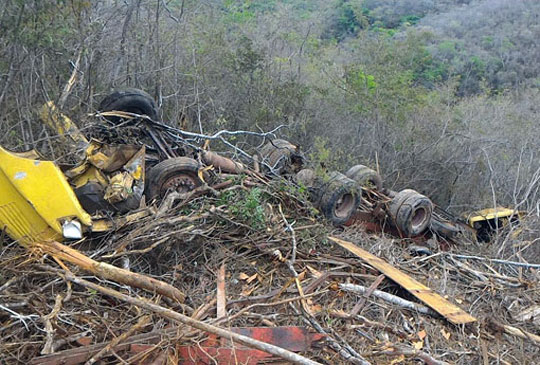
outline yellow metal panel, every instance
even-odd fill
[[[374,255],[366,251],[350,242],[333,237],[327,237],[331,240],[359,257],[388,277],[403,287],[420,300],[454,324],[462,324],[476,321],[476,319],[461,309],[434,292],[428,287],[422,284],[394,267],[385,261]]]
[[[0,223],[2,227],[11,238],[24,242],[24,241],[42,239],[62,239],[62,236],[50,228],[46,222],[15,188],[4,172],[0,168]]]
[[[72,184],[77,188],[78,188],[86,184],[90,181],[98,182],[102,187],[107,187],[108,183],[106,176],[99,170],[95,166],[90,165],[85,172],[75,178],[71,179]]]
[[[490,208],[481,210],[473,213],[473,215],[469,219],[469,223],[471,226],[478,221],[489,220],[497,218],[507,218],[513,215],[518,216],[519,212],[513,209],[506,208],[500,207],[495,208]]]
[[[76,125],[72,122],[70,118],[60,112],[51,100],[43,105],[40,112],[40,119],[60,135],[73,141],[77,147],[81,148],[85,146],[89,143],[85,136],[81,132]]]
[[[84,211],[60,169],[52,161],[42,161],[24,158],[11,153],[0,147],[0,169],[1,173],[0,190],[0,205],[3,210],[2,222],[7,228],[8,234],[13,234],[13,238],[18,239],[22,237],[35,237],[47,230],[43,223],[58,234],[62,233],[60,218],[77,218],[83,225],[91,226],[91,217]]]

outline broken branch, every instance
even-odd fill
[[[238,342],[247,346],[261,350],[289,361],[296,364],[305,365],[320,365],[320,363],[310,360],[302,356],[274,345],[270,344],[211,325],[199,321],[169,309],[147,301],[127,295],[112,289],[104,287],[77,277],[70,273],[66,272],[64,274],[66,279],[82,286],[93,289],[101,293],[151,311],[161,316],[184,324],[206,332],[212,333],[230,340]]]
[[[390,303],[397,305],[403,308],[409,309],[420,313],[432,315],[436,315],[436,312],[427,307],[420,304],[409,301],[397,296],[393,295],[389,293],[378,290],[373,290],[372,295]],[[369,288],[359,285],[344,283],[339,284],[339,288],[343,290],[360,294],[365,295],[369,292]]]
[[[88,360],[84,365],[91,365],[98,361],[110,351],[117,345],[124,340],[129,337],[135,332],[149,323],[151,316],[146,315],[140,318],[139,321],[126,331],[119,336],[115,338],[106,346]]]
[[[128,270],[122,269],[106,263],[96,261],[86,256],[80,252],[74,249],[55,241],[49,241],[45,242],[34,242],[33,246],[48,254],[76,265],[83,269],[97,276],[131,286],[147,290],[153,293],[157,293],[182,303],[185,297],[183,293],[178,289],[167,283]]]

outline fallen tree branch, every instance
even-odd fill
[[[182,193],[175,191],[168,194],[159,208],[155,216],[157,218],[162,217],[173,205],[176,201],[181,200],[187,201],[193,197],[195,197],[211,192],[214,196],[218,196],[219,194],[215,189],[207,185],[203,185],[188,192]]]
[[[403,308],[409,309],[417,312],[434,316],[437,316],[437,313],[429,308],[423,305],[409,301],[397,296],[393,295],[389,293],[378,290],[375,290],[370,294],[390,303],[397,305]],[[369,292],[369,288],[359,285],[344,283],[337,284],[341,290],[352,292],[360,294],[365,295]]]
[[[55,364],[59,361],[63,361],[66,363],[73,363],[73,361],[78,361],[78,363],[86,361],[90,358],[92,353],[98,352],[108,346],[110,342],[106,343],[101,343],[80,347],[76,347],[48,355],[36,357],[30,362],[31,365],[48,364]],[[128,350],[131,345],[143,343],[156,344],[163,340],[164,338],[169,339],[177,337],[180,333],[185,334],[185,332],[177,327],[173,327],[164,329],[156,331],[130,336],[112,348],[111,347],[111,352],[116,352]],[[76,340],[84,334],[78,334],[69,340]],[[63,342],[58,345],[53,347],[57,348],[65,343]]]
[[[122,111],[110,111],[106,112],[100,112],[89,115],[91,116],[100,117],[115,116],[127,119],[142,119],[153,125],[162,129],[170,133],[174,132],[180,136],[205,140],[223,140],[223,136],[233,136],[244,135],[255,136],[263,138],[270,137],[275,137],[275,133],[281,129],[288,126],[282,124],[267,132],[258,132],[242,130],[231,131],[227,130],[221,130],[211,135],[200,133],[190,132],[153,120],[145,115]]]
[[[295,232],[293,226],[294,222],[291,224],[288,222],[282,210],[281,204],[279,204],[278,209],[283,220],[285,224],[286,229],[284,230],[291,232],[291,236],[292,246],[291,255],[290,259],[285,261],[289,269],[295,278],[297,278],[298,274],[294,268],[294,265],[296,260],[297,248],[297,244]]]
[[[54,353],[60,347],[65,345],[79,340],[91,334],[91,331],[83,331],[85,332],[78,333],[70,336],[64,337],[54,342],[52,348],[52,353]]]
[[[147,290],[153,293],[157,293],[182,303],[186,296],[178,289],[169,284],[141,274],[122,269],[106,263],[96,261],[90,258],[78,251],[55,241],[47,241],[45,242],[34,242],[30,247],[39,249],[43,252],[76,265],[83,269],[97,276],[123,284]]]
[[[119,336],[115,338],[106,346],[88,360],[84,365],[91,365],[98,361],[116,346],[123,341],[129,337],[135,332],[149,323],[151,316],[147,315],[140,318],[138,322],[131,327],[127,331],[123,333]]]
[[[540,336],[529,332],[519,328],[507,325],[500,324],[492,320],[488,323],[497,329],[502,331],[509,335],[515,336],[523,339],[527,339],[533,342],[536,346],[540,346]]]
[[[0,293],[2,292],[21,279],[22,279],[22,276],[15,276],[13,277],[7,281],[1,286],[0,287]]]
[[[270,344],[211,325],[199,321],[169,309],[147,301],[127,295],[112,289],[104,287],[77,277],[70,273],[65,271],[64,275],[67,280],[82,286],[93,289],[101,293],[151,311],[163,317],[176,321],[203,331],[215,334],[234,342],[235,341],[252,348],[267,352],[296,364],[305,365],[321,365],[320,363],[313,361],[302,356],[274,345]]]
[[[217,132],[212,135],[206,135],[206,134],[190,132],[169,126],[165,124],[153,121],[152,123],[169,131],[171,131],[183,136],[193,138],[197,138],[207,140],[211,140],[222,139],[224,135],[231,136],[246,135],[262,137],[275,137],[275,132],[279,131],[282,128],[286,127],[286,125],[280,125],[276,127],[270,131],[266,132],[258,132],[241,130],[233,131],[225,130],[221,130]]]
[[[0,309],[5,311],[9,313],[11,318],[14,319],[21,321],[25,327],[28,332],[29,328],[25,320],[29,320],[33,321],[33,318],[38,318],[39,316],[34,314],[26,315],[22,315],[0,304]]]
[[[226,281],[225,283],[226,275],[226,266],[224,261],[219,269],[217,277],[217,285],[216,308],[216,318],[226,317],[227,313],[226,308]]]
[[[334,237],[328,235],[328,239],[334,242],[348,251],[354,254],[408,291],[410,293],[441,315],[454,324],[463,324],[477,321],[478,320],[431,289],[395,267],[386,261],[374,255],[351,242]]]
[[[450,363],[436,359],[427,353],[423,351],[414,349],[403,345],[394,345],[392,351],[386,351],[382,353],[388,354],[392,354],[408,356],[416,358],[423,361],[427,365],[450,365]]]
[[[211,323],[216,324],[220,324],[226,320],[230,322],[235,319],[254,308],[259,307],[269,307],[276,306],[296,301],[299,301],[318,295],[328,292],[328,290],[323,290],[318,292],[317,292],[306,295],[298,296],[291,298],[289,298],[278,301],[267,303],[255,303],[243,308],[236,313],[227,317],[219,317]]]
[[[365,292],[363,297],[359,300],[355,306],[354,306],[349,315],[353,319],[360,311],[364,306],[367,301],[368,297],[372,294],[384,279],[385,277],[384,275],[380,275],[370,286]]]
[[[42,318],[45,323],[46,338],[46,342],[41,352],[42,356],[43,355],[49,354],[53,352],[53,343],[55,331],[53,327],[52,321],[57,315],[61,308],[63,298],[59,293],[55,299],[55,303],[52,311],[48,314],[42,317]]]
[[[73,69],[70,77],[63,90],[58,103],[59,108],[62,109],[76,81],[78,72],[80,71],[79,66],[81,58],[83,52],[83,48],[81,48],[78,53],[75,63],[71,62]]]
[[[348,348],[341,345],[337,340],[333,339],[311,315],[307,314],[306,316],[302,316],[303,320],[314,328],[318,332],[325,335],[330,347],[340,355],[344,359],[356,365],[371,365],[371,363],[366,360],[359,354],[355,351],[349,347]],[[290,306],[298,316],[302,313],[291,303],[289,303]]]
[[[495,259],[487,258],[476,256],[464,255],[445,253],[445,255],[456,258],[465,259],[470,259],[475,260],[486,261],[501,264],[513,266],[516,266],[528,268],[533,268],[537,269],[540,268],[540,264],[532,264],[513,261],[509,261],[500,259]]]

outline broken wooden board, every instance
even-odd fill
[[[328,238],[332,241],[356,255],[388,277],[400,285],[428,306],[454,324],[463,324],[477,321],[476,319],[458,307],[434,292],[429,288],[399,270],[380,258],[366,251],[350,242],[329,236]]]

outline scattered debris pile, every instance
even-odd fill
[[[145,188],[146,204],[144,200],[119,218],[91,217],[104,229],[85,232],[83,239],[63,243],[58,240],[15,241],[2,234],[0,245],[0,363],[60,364],[127,363],[154,364],[253,364],[273,362],[307,364],[407,364],[534,363],[540,352],[540,293],[538,289],[540,265],[528,262],[538,260],[538,219],[522,217],[519,235],[500,235],[488,245],[475,243],[460,235],[423,234],[433,225],[431,202],[419,194],[406,190],[397,193],[384,190],[379,176],[360,164],[344,174],[330,172],[320,177],[304,168],[304,158],[289,141],[277,140],[262,149],[262,159],[255,158],[255,167],[225,158],[203,147],[190,157],[198,163],[192,174],[168,175],[170,160],[188,158],[169,138],[187,135],[160,123],[145,135],[157,146],[147,179],[154,181],[153,190]],[[390,229],[366,230],[368,222],[391,225]],[[435,220],[444,226],[448,221],[435,208]],[[371,221],[362,218],[366,212],[375,218]],[[271,179],[275,174],[289,177]]]

